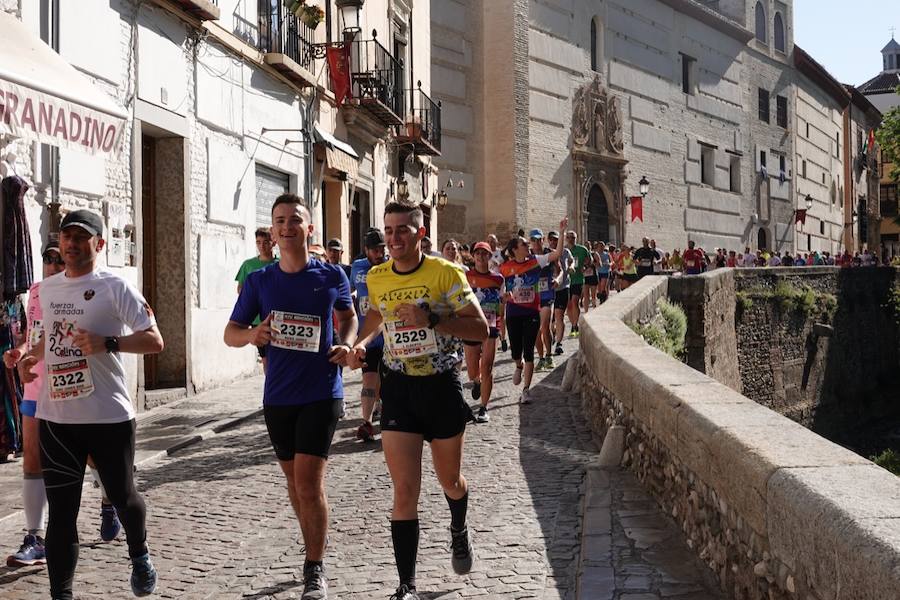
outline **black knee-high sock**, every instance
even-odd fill
[[[463,497],[457,500],[451,499],[448,495],[444,494],[451,512],[451,528],[456,531],[459,531],[466,527],[466,521],[468,497],[468,490]]]
[[[417,518],[412,520],[391,520],[391,531],[395,558],[400,584],[405,584],[415,589],[416,564],[419,536],[419,522]]]

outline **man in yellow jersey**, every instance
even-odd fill
[[[481,342],[489,336],[488,324],[461,268],[443,259],[424,255],[419,244],[425,235],[423,213],[417,206],[392,202],[385,207],[384,232],[391,261],[372,267],[368,274],[369,307],[362,330],[348,358],[348,365],[354,369],[362,366],[368,342],[382,329],[384,337],[381,426],[384,454],[394,487],[391,532],[400,585],[392,598],[399,600],[418,600],[415,577],[419,532],[417,508],[420,487],[423,440],[430,443],[435,471],[451,511],[452,567],[457,574],[466,574],[472,569],[473,554],[466,523],[468,488],[461,471],[462,447],[466,423],[471,417],[471,411],[465,401],[456,366],[464,358],[460,340]]]

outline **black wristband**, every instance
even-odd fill
[[[119,342],[119,338],[115,336],[105,337],[105,346],[107,353],[112,353],[120,351]]]

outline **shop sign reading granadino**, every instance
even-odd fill
[[[45,94],[24,86],[0,79],[0,120],[12,134],[23,138],[36,139],[40,142],[90,153],[107,155],[115,153],[121,137],[124,120],[51,95]]]

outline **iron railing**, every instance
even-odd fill
[[[441,151],[441,104],[431,99],[421,88],[421,81],[419,81],[417,89],[409,90],[410,100],[410,109],[406,120],[406,124],[408,137],[419,137],[434,147],[437,151]]]
[[[281,1],[265,0],[258,0],[259,29],[258,48],[263,52],[284,54],[305,69],[310,69],[314,58],[314,31],[289,12]]]
[[[370,40],[351,40],[351,64],[352,98],[362,101],[374,98],[400,118],[405,114],[403,86],[404,68],[402,61],[398,60],[374,38]]]

